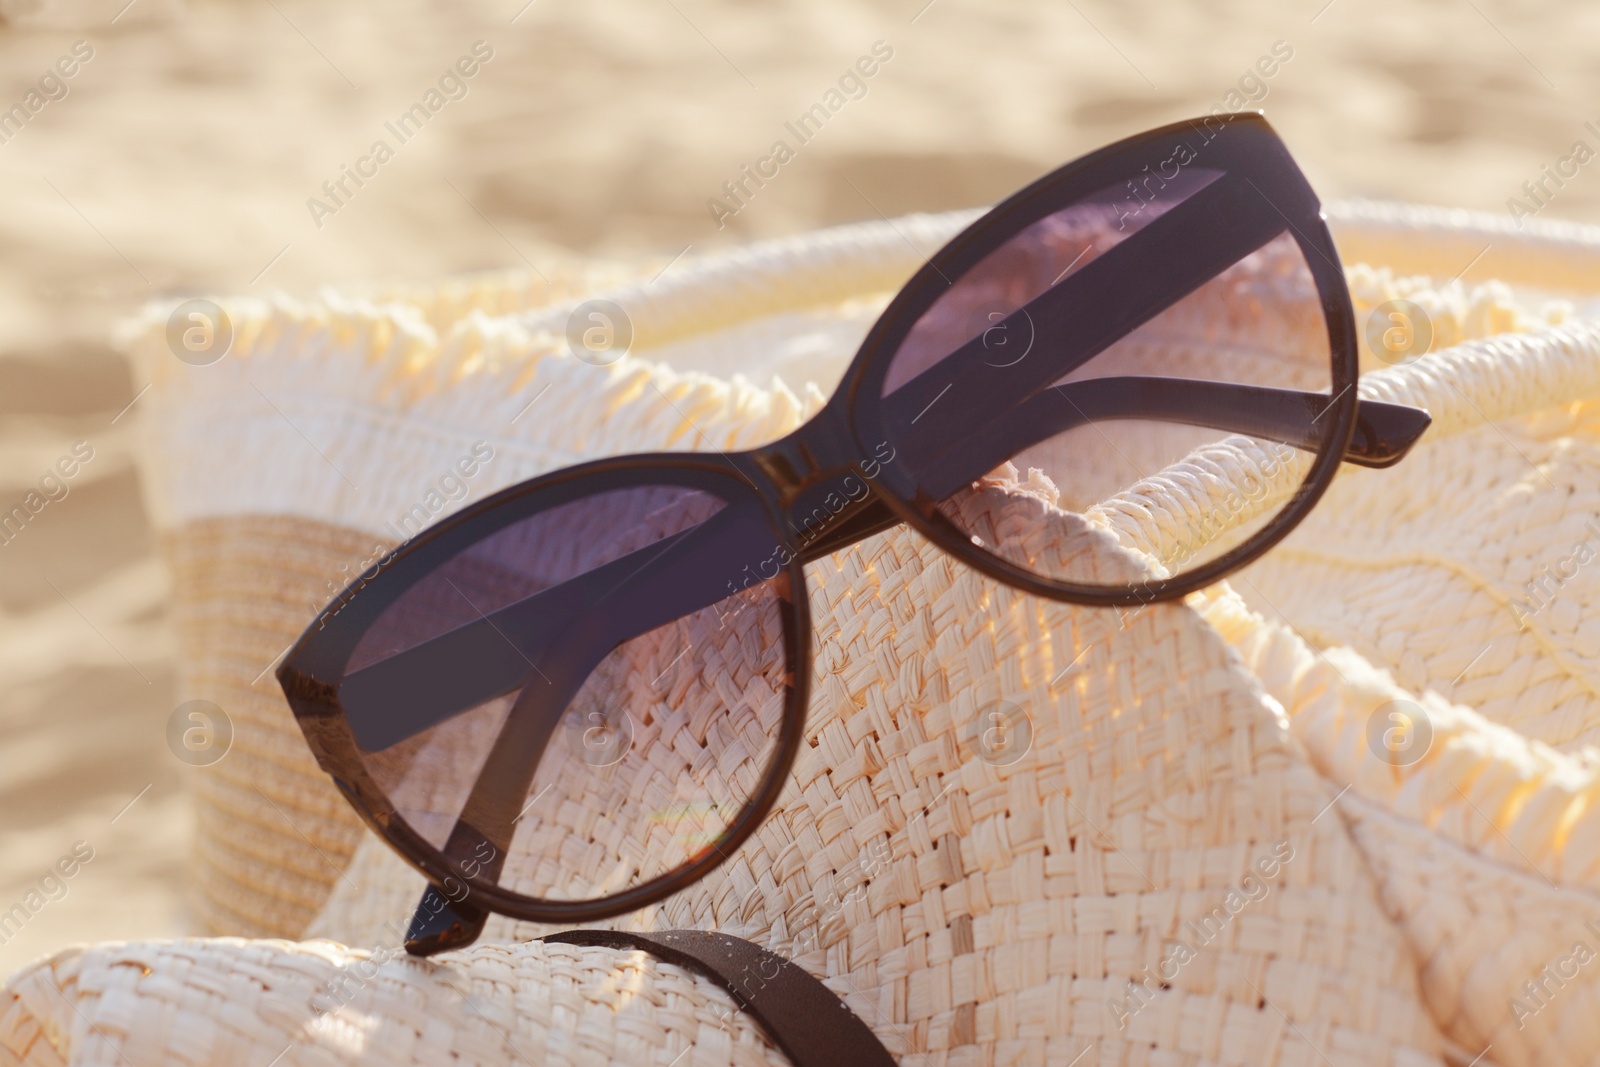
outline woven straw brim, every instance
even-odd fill
[[[198,822],[192,864],[195,917],[203,930],[252,937],[298,937],[325,899],[364,832],[345,801],[319,769],[285,706],[273,669],[319,609],[330,582],[373,553],[374,537],[282,516],[198,519],[164,542],[174,581],[174,622],[183,655],[179,659],[179,691],[203,696],[225,710],[233,731],[232,747],[220,760],[191,773]]]

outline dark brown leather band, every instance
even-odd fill
[[[750,942],[721,933],[693,930],[640,933],[588,929],[562,932],[542,938],[546,942],[640,950],[714,980],[724,987],[741,1009],[749,1013],[796,1067],[835,1067],[841,1065],[868,1067],[895,1067],[895,1061],[869,1028],[832,992],[799,966]]]

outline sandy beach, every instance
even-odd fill
[[[548,270],[581,258],[672,260],[747,240],[855,220],[988,203],[1068,159],[1121,136],[1220,107],[1265,109],[1324,198],[1368,196],[1600,223],[1600,67],[1592,61],[1600,8],[1568,2],[1532,8],[1469,0],[1239,0],[1210,4],[941,0],[749,5],[720,0],[499,0],[467,4],[311,5],[300,0],[0,2],[0,473],[0,505],[40,491],[49,501],[0,551],[0,912],[36,891],[51,899],[20,931],[0,934],[0,973],[72,942],[185,931],[186,769],[167,746],[175,696],[165,574],[143,508],[134,456],[143,387],[109,342],[116,323],[143,305],[217,291],[264,294],[510,268]],[[92,854],[66,881],[42,881],[81,842]],[[831,93],[844,99],[824,123],[802,120]],[[1468,283],[1495,277],[1492,250],[1469,268]]]

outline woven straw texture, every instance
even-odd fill
[[[1572,515],[1594,514],[1587,398],[1600,396],[1600,333],[1547,295],[1591,299],[1600,245],[1578,229],[1499,235],[1465,221],[1360,205],[1332,210],[1347,258],[1403,247],[1405,269],[1449,278],[1457,245],[1496,239],[1508,247],[1507,285],[1465,289],[1380,268],[1350,270],[1359,313],[1401,297],[1427,308],[1442,351],[1365,377],[1363,394],[1427,405],[1436,427],[1401,468],[1344,473],[1316,514],[1278,552],[1191,603],[1122,614],[1039,601],[982,578],[900,528],[809,567],[817,662],[807,749],[772,820],[718,873],[626,924],[712,927],[766,943],[825,979],[906,1063],[1469,1063],[1587,1063],[1600,1051],[1600,968],[1572,962],[1575,941],[1600,947],[1600,821],[1585,813],[1598,776],[1583,625],[1554,624],[1561,602],[1586,603],[1595,568],[1577,570],[1529,622],[1504,607],[1532,566],[1571,555]],[[74,949],[17,974],[0,1028],[0,1054],[28,1063],[514,1063],[716,1063],[782,1062],[715,987],[633,953],[524,943],[544,930],[496,919],[479,947],[424,963],[394,955],[421,881],[359,827],[310,760],[267,671],[322,601],[367,559],[476,440],[496,454],[472,496],[588,456],[650,448],[738,448],[776,437],[814,410],[887,295],[929,249],[969,216],[941,216],[819,234],[681,266],[656,282],[600,278],[635,319],[635,353],[603,368],[565,353],[566,297],[542,311],[525,280],[484,280],[484,291],[229,304],[240,338],[229,358],[207,369],[173,365],[154,318],[128,335],[153,377],[146,479],[177,579],[185,695],[216,700],[235,720],[234,750],[196,775],[199,914],[212,933],[343,942],[219,939]],[[1006,525],[1029,513],[1027,551],[1062,571],[1135,574],[1184,538],[1185,521],[1249,465],[1245,456],[1140,482],[1081,520],[1055,510],[1037,482],[993,480],[963,503],[970,521]],[[1425,759],[1401,769],[1375,757],[1365,739],[1372,711],[1399,699],[1425,707],[1434,738]],[[980,713],[1000,700],[1026,708],[1034,739],[1025,759],[988,763],[972,741]],[[1480,635],[1512,646],[1498,667],[1468,662]],[[1550,968],[1538,999],[1522,989]]]

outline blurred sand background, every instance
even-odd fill
[[[1247,0],[1183,5],[1167,0],[834,0],[756,4],[716,0],[503,0],[454,4],[311,4],[304,0],[0,2],[0,110],[11,106],[82,39],[94,56],[0,153],[0,500],[9,509],[80,438],[92,441],[97,457],[0,555],[0,912],[21,899],[78,839],[96,854],[58,901],[0,947],[0,973],[72,941],[183,932],[187,817],[165,727],[175,703],[164,577],[143,512],[130,450],[142,387],[107,343],[114,321],[141,305],[212,290],[311,293],[320,285],[508,268],[546,268],[579,256],[668,258],[820,225],[989,202],[1073,156],[1128,133],[1211,109],[1278,40],[1293,49],[1260,101],[1325,198],[1365,195],[1506,211],[1506,199],[1566,154],[1600,113],[1600,8],[1566,1],[1514,5],[1506,0]],[[894,53],[866,87],[720,231],[705,205],[881,39]],[[450,103],[319,229],[306,205],[480,39],[494,49],[463,99]],[[1562,188],[1545,215],[1600,222],[1600,162]],[[1492,254],[1472,268],[1468,281],[1493,276]]]

